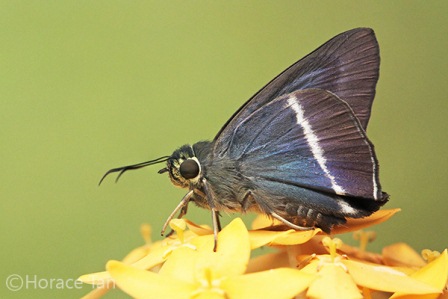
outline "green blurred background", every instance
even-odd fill
[[[12,274],[48,279],[74,279],[84,273],[103,270],[106,260],[121,258],[131,249],[143,243],[138,231],[141,223],[148,222],[153,225],[155,240],[166,217],[178,203],[185,191],[173,187],[165,175],[157,175],[158,166],[126,174],[117,185],[109,177],[99,189],[97,183],[105,171],[113,167],[140,162],[166,155],[182,144],[212,138],[236,109],[261,87],[285,68],[335,35],[348,29],[364,26],[374,28],[381,47],[381,73],[368,134],[375,145],[381,165],[382,186],[392,197],[386,208],[400,207],[403,211],[384,224],[374,227],[379,236],[370,248],[378,251],[384,246],[401,240],[419,250],[426,248],[441,250],[447,246],[447,170],[448,34],[447,1],[209,1],[1,1],[0,17],[1,169],[0,233],[1,237],[0,298],[76,298],[88,292],[91,288],[54,290],[34,288],[12,292],[5,287],[6,278]],[[210,223],[208,212],[191,207],[188,218],[200,223]],[[106,298],[128,298],[116,290]],[[236,216],[225,216],[224,223]]]

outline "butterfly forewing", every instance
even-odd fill
[[[271,81],[243,105],[223,127],[215,138],[215,152],[219,152],[226,148],[231,134],[241,119],[244,119],[254,111],[278,97],[301,89],[316,88],[327,90],[335,94],[349,104],[364,130],[367,127],[379,72],[379,48],[373,30],[368,28],[357,28],[338,35],[308,55],[291,66]]]

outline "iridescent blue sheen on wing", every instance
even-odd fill
[[[240,173],[256,182],[263,180],[274,181],[309,189],[341,195],[374,199],[380,198],[381,190],[377,175],[377,162],[372,145],[368,140],[363,129],[349,106],[335,95],[326,91],[317,89],[307,89],[280,97],[261,107],[240,122],[233,132],[225,155],[232,160],[238,161]],[[298,119],[298,106],[303,115]]]

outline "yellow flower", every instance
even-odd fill
[[[142,237],[145,241],[145,245],[136,248],[129,253],[122,261],[123,263],[128,264],[140,269],[153,269],[155,272],[161,264],[166,261],[166,260],[171,253],[178,248],[192,246],[189,241],[198,235],[190,231],[185,231],[186,227],[186,221],[179,219],[175,219],[170,222],[170,226],[176,233],[168,237],[163,240],[152,243],[151,240],[151,227],[146,224],[142,225],[141,230]],[[88,299],[99,298],[115,285],[113,279],[108,271],[103,271],[83,275],[78,278],[78,280],[84,283],[95,285],[97,288],[91,291],[90,293],[83,297],[83,299]]]
[[[428,250],[424,250],[422,254],[427,257],[429,263],[410,275],[412,277],[415,279],[428,284],[437,289],[441,292],[444,291],[446,296],[448,296],[448,291],[446,287],[448,280],[448,259],[447,248],[441,254],[437,252],[432,252]],[[432,299],[438,298],[440,294],[433,294],[417,296],[411,296],[401,293],[396,293],[390,298],[396,298],[409,299],[413,298],[418,299]]]
[[[286,245],[302,244],[310,240],[314,236],[322,230],[318,229],[303,231],[297,231],[292,229],[282,230],[271,230],[269,224],[269,218],[264,218],[258,217],[252,225],[256,229],[249,230],[249,234],[251,249],[255,249],[263,246]],[[200,226],[186,219],[185,221],[189,229],[197,235],[209,235],[214,233],[211,229],[204,226]],[[266,229],[256,228],[261,226],[260,225]]]
[[[215,253],[213,232],[209,227],[197,225],[187,220],[175,219],[170,222],[170,226],[176,233],[164,240],[152,243],[150,239],[150,228],[143,225],[142,232],[146,244],[131,251],[122,262],[110,261],[106,265],[107,271],[84,275],[78,278],[84,282],[94,284],[99,287],[83,298],[88,299],[98,298],[110,288],[116,286],[132,296],[139,298],[289,298],[371,298],[379,295],[388,297],[393,293],[392,298],[405,298],[434,299],[447,297],[446,284],[448,277],[448,257],[446,249],[443,253],[428,251],[423,252],[424,259],[405,243],[399,243],[385,247],[381,255],[366,251],[366,244],[374,239],[374,233],[356,230],[387,220],[400,209],[381,211],[362,219],[349,219],[345,226],[335,227],[332,232],[337,233],[352,231],[360,242],[359,248],[345,245],[338,239],[330,239],[318,229],[303,231],[296,231],[269,219],[260,217],[253,224],[255,229],[248,231],[240,219],[235,219],[218,234],[218,246]],[[250,259],[251,250],[264,246],[276,247],[277,252],[270,252]]]
[[[350,260],[344,255],[340,255],[336,252],[342,243],[339,239],[332,239],[325,237],[322,241],[324,246],[328,248],[330,254],[312,256],[311,262],[301,270],[307,273],[317,274],[318,278],[311,284],[306,294],[310,298],[364,298],[358,288],[362,289],[367,293],[371,290],[387,292],[399,292],[405,294],[437,294],[440,290],[428,284],[413,278],[400,271],[390,267],[368,263]]]
[[[251,248],[249,234],[242,221],[238,217],[222,230],[218,235],[218,247],[216,252],[213,251],[214,240],[212,235],[199,236],[190,242],[198,246],[196,250],[186,247],[180,248],[173,252],[157,274],[152,272],[146,271],[115,261],[108,262],[107,268],[119,287],[127,293],[136,298],[286,298],[290,298],[306,289],[316,275],[302,273],[299,269],[281,268],[266,271],[243,275],[249,260]]]

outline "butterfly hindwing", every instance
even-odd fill
[[[230,141],[225,155],[230,159],[238,162],[240,174],[257,182],[261,180],[279,182],[283,184],[345,196],[373,199],[381,199],[381,191],[378,179],[378,165],[372,145],[367,138],[363,129],[349,105],[332,93],[318,89],[306,89],[282,96],[259,108],[243,119],[239,119],[239,123],[230,134]]]

